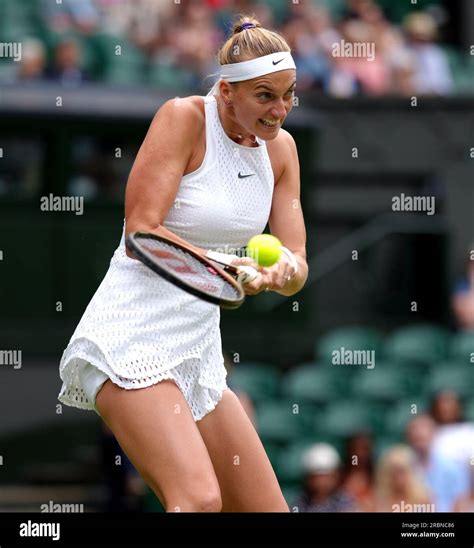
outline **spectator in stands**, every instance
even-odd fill
[[[201,87],[206,76],[215,73],[218,68],[214,54],[223,38],[214,24],[211,10],[202,2],[195,0],[188,0],[176,14],[175,20],[170,20],[167,25],[172,24],[172,31],[167,34],[168,42],[167,46],[173,63],[183,68],[188,72],[189,78],[188,85],[196,89]]]
[[[344,512],[359,511],[355,499],[340,486],[341,477],[340,472],[341,463],[339,455],[334,447],[326,443],[317,443],[308,449],[303,456],[303,467],[305,476],[304,485],[304,493],[300,500],[295,504],[299,512]]]
[[[458,512],[474,512],[474,463],[470,463],[469,472],[469,491],[465,494],[457,498],[454,504],[453,511]]]
[[[383,9],[377,4],[371,2],[361,3],[358,9],[358,18],[369,25],[375,45],[376,54],[384,59],[388,69],[390,81],[387,93],[394,94],[411,95],[415,92],[412,82],[414,71],[414,63],[411,55],[406,46],[403,34],[386,18]]]
[[[470,492],[472,488],[471,483],[472,464],[474,443],[474,422],[457,422],[447,424],[439,427],[433,442],[433,453],[444,460],[449,460],[456,468],[456,476],[459,481],[459,495],[458,500],[467,500],[470,496]]]
[[[371,435],[367,432],[359,432],[351,436],[346,443],[346,451],[343,468],[343,479],[342,484],[347,493],[353,496],[362,511],[372,511],[374,507],[374,491],[373,493],[374,482],[373,441]]]
[[[170,2],[158,2],[154,0],[96,0],[96,4],[100,12],[103,31],[109,34],[127,38],[136,45],[148,51],[161,47],[161,34],[165,22],[175,10],[180,9],[181,5]]]
[[[459,329],[470,330],[474,330],[474,260],[468,258],[465,264],[465,268],[463,274],[456,283],[452,297],[451,304],[455,318],[456,324]],[[474,250],[474,243],[470,248]],[[469,251],[470,255],[473,252]]]
[[[440,426],[458,423],[463,421],[463,408],[458,394],[451,390],[442,390],[434,394],[431,403],[430,410],[430,414],[438,425]]]
[[[362,19],[365,12],[369,9],[375,6],[374,0],[346,0],[346,5],[343,13],[341,18],[343,22],[356,19]]]
[[[24,41],[22,47],[22,55],[17,75],[17,79],[23,84],[30,82],[36,82],[44,78],[46,66],[46,50],[44,44],[38,39],[31,38]]]
[[[328,10],[322,7],[316,8],[308,6],[304,10],[302,6],[298,12],[294,7],[282,30],[293,52],[298,72],[298,86],[299,90],[318,89],[322,90],[327,87],[330,75],[331,66],[330,59],[333,43],[340,41],[340,34],[334,29]],[[295,7],[300,5],[295,3]]]
[[[416,455],[415,470],[429,489],[436,511],[442,512],[453,511],[454,503],[457,497],[464,493],[466,488],[464,471],[457,466],[455,462],[434,450],[433,443],[437,428],[435,421],[428,415],[421,415],[408,422],[406,433],[407,440]]]
[[[412,450],[406,445],[397,445],[391,447],[384,452],[376,467],[376,482],[375,486],[376,500],[375,510],[379,512],[412,512],[421,508],[427,511],[432,511],[431,502],[427,488],[416,472],[416,457]]]
[[[438,31],[436,22],[432,15],[426,12],[415,12],[406,17],[403,24],[408,40],[408,48],[413,57],[415,70],[413,78],[413,82],[415,93],[427,95],[447,95],[451,93],[453,88],[452,77],[447,57],[443,50],[434,42],[438,37]]]
[[[53,2],[46,0],[41,1],[39,13],[46,19],[46,23],[50,30],[61,33],[71,31],[78,31],[85,34],[98,30],[99,24],[99,15],[94,0],[64,0]]]
[[[46,72],[46,77],[50,80],[56,81],[66,87],[76,87],[85,81],[89,80],[89,76],[81,67],[81,50],[80,45],[74,38],[63,38],[57,45],[54,52],[54,64]]]
[[[364,20],[352,19],[341,25],[342,42],[340,47],[341,53],[333,55],[334,69],[330,85],[330,92],[334,95],[340,95],[340,82],[343,76],[352,84],[346,89],[353,89],[351,94],[360,93],[374,96],[385,94],[390,91],[391,79],[390,67],[381,52],[377,51],[373,26]],[[365,53],[361,46],[367,47]],[[347,46],[351,48],[350,52]]]

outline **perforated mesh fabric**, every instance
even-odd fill
[[[94,410],[94,403],[88,399],[81,384],[80,369],[90,363],[109,376],[114,383],[126,389],[143,388],[166,378],[174,378],[186,398],[196,421],[216,406],[226,386],[226,372],[222,353],[219,307],[199,299],[163,279],[140,262],[125,255],[124,229],[120,243],[112,258],[109,269],[83,315],[62,356],[59,374],[63,383],[58,399],[65,404],[87,410]],[[191,243],[204,248],[227,252],[243,247],[253,235],[262,232],[268,222],[274,183],[270,162],[264,141],[256,148],[244,147],[236,144],[225,134],[219,120],[214,96],[205,97],[206,127],[206,153],[203,164],[193,173],[183,177],[175,201],[164,223],[167,228]],[[238,178],[239,173],[254,176]]]

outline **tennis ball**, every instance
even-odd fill
[[[262,234],[251,237],[247,245],[247,255],[250,257],[260,266],[266,267],[271,266],[280,260],[281,253],[281,242],[275,236],[268,234]]]

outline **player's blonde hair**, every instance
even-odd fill
[[[239,15],[233,26],[230,36],[220,49],[217,57],[220,65],[232,64],[253,59],[274,53],[285,52],[291,52],[291,49],[286,41],[280,34],[262,27],[258,20],[252,16],[246,15]],[[252,28],[242,28],[247,22],[256,26]]]

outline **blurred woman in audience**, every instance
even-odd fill
[[[415,455],[407,445],[395,445],[385,451],[377,465],[375,491],[376,495],[375,510],[379,512],[394,512],[433,511],[431,502],[426,485],[420,479],[415,470]]]

